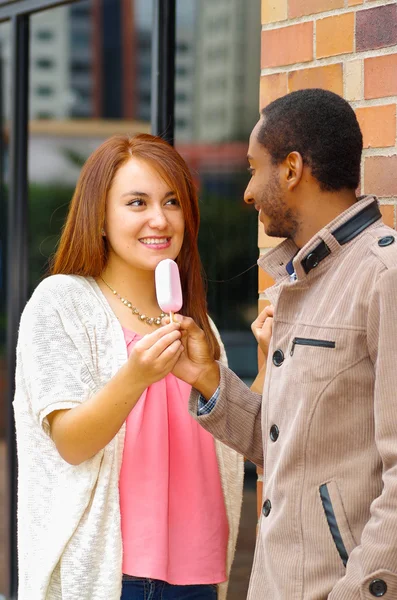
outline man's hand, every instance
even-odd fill
[[[178,314],[174,315],[174,319],[180,324],[180,329],[182,333],[182,342],[184,350],[172,371],[175,376],[190,384],[200,392],[204,397],[208,399],[212,396],[219,384],[219,367],[212,357],[209,348],[204,332],[200,329],[192,319]],[[166,318],[162,321],[166,324],[170,320]]]
[[[271,305],[269,305],[259,314],[256,320],[252,323],[251,328],[254,335],[258,343],[258,344],[265,356],[265,360],[267,360],[268,353],[272,334],[274,307]]]

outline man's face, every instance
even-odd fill
[[[250,165],[251,178],[244,195],[244,201],[249,204],[255,204],[255,208],[260,212],[260,220],[263,224],[266,234],[273,237],[293,238],[298,228],[298,220],[294,210],[288,205],[288,191],[282,180],[283,165],[274,165],[269,153],[263,145],[258,142],[257,136],[263,122],[262,118],[254,128],[250,137],[248,153],[247,157]]]

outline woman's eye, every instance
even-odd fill
[[[179,201],[175,198],[173,198],[169,199],[166,203],[166,204],[170,204],[175,206],[179,206],[180,205]]]
[[[135,199],[137,200],[132,200],[127,203],[128,206],[134,206],[139,207],[144,205],[144,201],[140,199]]]

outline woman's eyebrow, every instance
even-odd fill
[[[148,198],[149,196],[148,194],[143,192],[137,191],[130,191],[125,193],[124,194],[123,192],[122,197],[127,196],[133,195],[134,196],[139,196]]]
[[[135,196],[147,198],[151,197],[147,193],[138,191],[130,191],[125,193],[124,194],[123,192],[122,197],[127,196]],[[170,191],[165,194],[164,198],[167,198],[171,196],[175,196],[176,195],[175,192],[171,191]]]

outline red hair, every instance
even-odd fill
[[[124,136],[113,136],[98,147],[89,157],[83,167],[71,202],[67,218],[56,253],[52,261],[51,274],[71,274],[84,276],[99,277],[105,268],[107,261],[107,245],[101,233],[105,220],[106,200],[116,173],[121,166],[134,157],[144,160],[157,170],[176,195],[182,209],[185,223],[185,233],[181,250],[176,260],[179,267],[184,301],[181,313],[192,318],[204,331],[213,356],[217,360],[221,354],[219,344],[211,328],[207,313],[206,297],[197,243],[200,219],[197,194],[190,171],[185,162],[175,149],[162,139],[148,134],[140,134],[132,137]]]

